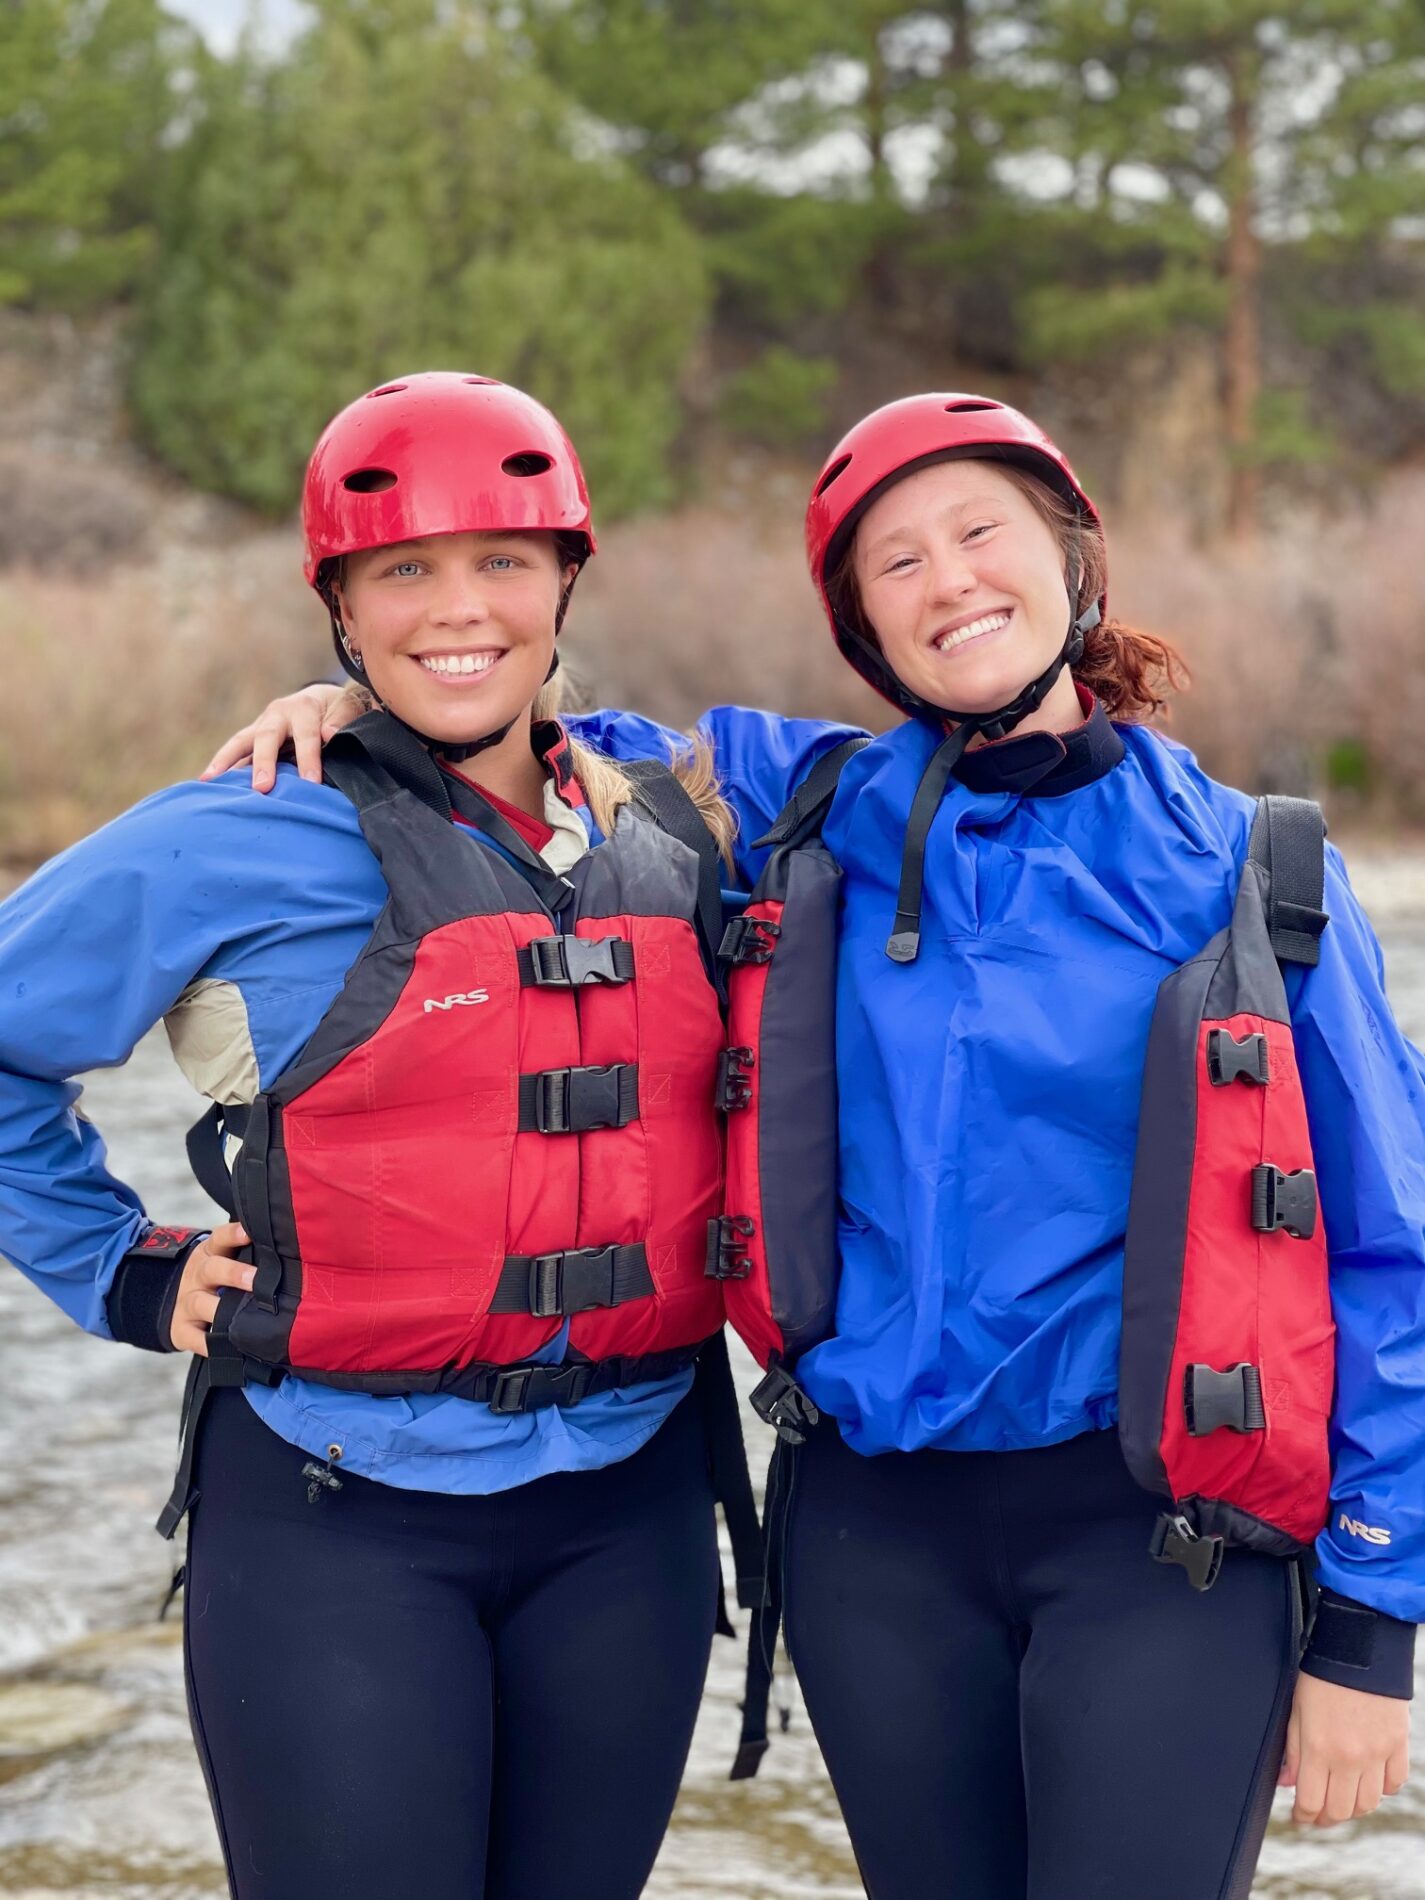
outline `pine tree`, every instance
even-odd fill
[[[149,441],[191,479],[274,511],[294,501],[303,460],[326,417],[363,388],[418,368],[462,367],[522,384],[557,411],[581,446],[603,516],[656,500],[669,491],[668,450],[679,423],[677,380],[705,312],[704,280],[697,249],[672,206],[593,141],[556,89],[474,9],[452,12],[434,0],[318,0],[315,25],[275,68],[246,53],[218,73],[163,224],[163,253],[140,324],[132,395]]]

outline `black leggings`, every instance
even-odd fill
[[[309,1504],[304,1453],[270,1432],[237,1391],[213,1393],[200,1436],[184,1616],[190,1708],[234,1893],[241,1900],[595,1900],[631,1900],[642,1891],[668,1822],[694,1725],[712,1638],[717,1589],[716,1535],[704,1432],[696,1402],[684,1401],[650,1443],[625,1461],[595,1472],[550,1476],[487,1498],[399,1490],[350,1474]]]
[[[794,1457],[786,1551],[787,1641],[872,1900],[1236,1900],[1250,1891],[1281,1755],[1302,1630],[1297,1565],[1233,1549],[1210,1593],[1195,1593],[1181,1569],[1152,1562],[1146,1551],[1158,1504],[1131,1481],[1113,1433],[1093,1433],[1041,1451],[855,1455],[832,1427],[819,1429]]]

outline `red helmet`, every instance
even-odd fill
[[[521,390],[488,378],[451,372],[425,372],[389,382],[350,403],[329,422],[313,450],[305,478],[302,503],[306,580],[319,587],[322,562],[342,555],[411,538],[472,530],[546,530],[583,536],[588,557],[596,550],[586,483],[574,449],[554,415]]]
[[[882,406],[853,426],[829,456],[814,487],[806,515],[806,547],[811,572],[841,650],[862,675],[897,704],[905,704],[906,695],[853,634],[839,623],[825,590],[829,558],[839,558],[857,521],[881,487],[923,463],[954,456],[1008,461],[1039,477],[1069,502],[1084,520],[1102,528],[1098,510],[1078,482],[1063,452],[1029,418],[1005,404],[983,396],[939,392],[910,396]],[[1100,612],[1106,612],[1106,592],[1099,600]]]

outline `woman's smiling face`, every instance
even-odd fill
[[[955,459],[930,465],[899,480],[873,503],[857,526],[851,568],[864,617],[873,629],[889,665],[903,684],[929,704],[965,713],[990,712],[1008,703],[1050,666],[1064,645],[1070,618],[1063,551],[1051,526],[1014,479],[988,461]]]
[[[452,744],[478,739],[509,724],[530,707],[548,673],[554,652],[556,614],[561,593],[575,571],[561,568],[552,534],[469,531],[425,537],[349,555],[337,593],[350,647],[360,655],[367,679],[380,700],[417,731]]]

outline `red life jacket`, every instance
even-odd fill
[[[1260,803],[1230,925],[1161,985],[1150,1032],[1125,1255],[1119,1430],[1128,1465],[1142,1485],[1175,1501],[1155,1532],[1153,1555],[1184,1565],[1198,1589],[1211,1585],[1227,1543],[1290,1556],[1309,1544],[1326,1522],[1330,1474],[1327,1428],[1334,1383],[1334,1328],[1305,1101],[1296,1061],[1281,962],[1317,963],[1323,916],[1322,814],[1307,801],[1268,797]]]
[[[724,1031],[699,942],[699,904],[711,843],[691,850],[637,803],[622,811],[613,837],[559,877],[474,790],[444,775],[393,719],[377,713],[355,724],[325,755],[326,777],[351,799],[391,894],[366,946],[299,1057],[247,1110],[231,1187],[258,1272],[252,1294],[225,1294],[212,1340],[214,1380],[294,1374],[320,1383],[376,1393],[449,1392],[514,1412],[668,1374],[722,1327],[722,1286],[705,1272],[708,1224],[721,1202],[722,1131],[713,1096]],[[527,1363],[569,1321],[567,1364]],[[497,848],[479,849],[451,823],[452,802]],[[667,781],[666,769],[640,765],[634,776]]]
[[[1262,800],[1230,927],[1162,985],[1151,1030],[1126,1245],[1119,1426],[1129,1467],[1144,1486],[1175,1500],[1155,1534],[1154,1555],[1185,1563],[1195,1583],[1210,1583],[1228,1542],[1287,1555],[1303,1548],[1325,1523],[1329,1472],[1326,1425],[1333,1394],[1334,1336],[1307,1121],[1279,961],[1315,962],[1322,927],[1322,827],[1319,809],[1300,800]],[[760,1413],[794,1443],[817,1412],[790,1372],[800,1355],[833,1332],[837,1291],[834,1003],[839,870],[819,832],[849,747],[827,756],[768,836],[776,845],[744,913],[725,933],[731,1043],[721,1084],[728,1120],[726,1211],[715,1232],[729,1318],[769,1374],[752,1397]]]
[[[708,1268],[723,1280],[727,1316],[768,1374],[751,1396],[754,1406],[790,1442],[801,1442],[800,1425],[816,1421],[816,1410],[785,1369],[833,1331],[839,1270],[836,1224],[838,1122],[835,1035],[836,952],[841,869],[821,839],[821,827],[845,762],[870,741],[856,738],[822,757],[760,845],[774,846],[743,914],[727,926],[719,956],[727,973],[729,1043],[720,1078],[720,1103],[727,1115],[726,1211],[712,1229]]]

